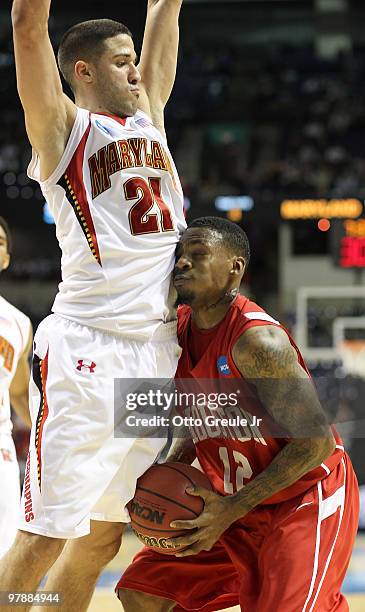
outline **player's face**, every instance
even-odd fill
[[[6,234],[2,226],[0,224],[0,272],[8,267],[10,259],[10,257],[8,251],[8,244]]]
[[[110,113],[121,117],[132,116],[136,113],[138,107],[140,74],[136,66],[136,55],[133,42],[131,38],[123,33],[108,39],[104,43],[104,52],[95,66],[96,72],[96,77],[95,86],[97,90],[98,96],[104,107],[108,109]]]
[[[188,228],[181,238],[176,250],[176,261],[173,276],[174,285],[178,295],[178,302],[196,306],[207,306],[217,302],[228,288],[232,266],[232,258],[224,247],[220,234],[213,231],[200,228]]]

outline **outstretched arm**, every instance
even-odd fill
[[[25,115],[26,128],[30,142],[40,157],[42,180],[48,177],[56,167],[62,155],[74,121],[76,116],[76,107],[63,91],[56,61],[48,33],[48,23],[51,0],[14,0],[12,10],[12,17],[17,84],[19,94]]]
[[[142,79],[143,92],[140,101],[140,109],[149,113],[156,127],[164,133],[164,108],[170,96],[175,79],[177,62],[179,35],[178,21],[181,7],[183,0],[148,0],[147,17],[139,67]]]

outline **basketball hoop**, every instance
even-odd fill
[[[345,372],[351,375],[365,378],[365,340],[343,340],[338,347],[342,360],[342,364]]]

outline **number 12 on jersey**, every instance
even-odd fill
[[[219,447],[219,455],[224,467],[224,491],[228,494],[232,494],[240,490],[244,485],[244,480],[251,478],[253,471],[247,458],[238,451],[229,449],[226,447]],[[233,464],[233,469],[231,469],[231,464]],[[229,452],[231,456],[231,462],[230,459]]]
[[[134,177],[124,182],[124,193],[127,201],[138,199],[132,206],[129,212],[129,222],[132,235],[138,235],[154,233],[174,231],[174,227],[173,222],[169,208],[162,198],[161,191],[161,178],[148,178],[148,182],[141,177]],[[155,202],[159,209],[159,215],[155,213],[150,212]]]

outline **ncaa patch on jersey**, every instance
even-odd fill
[[[218,371],[221,375],[226,376],[231,375],[232,373],[229,367],[227,357],[225,356],[220,356],[217,360],[217,367]]]

